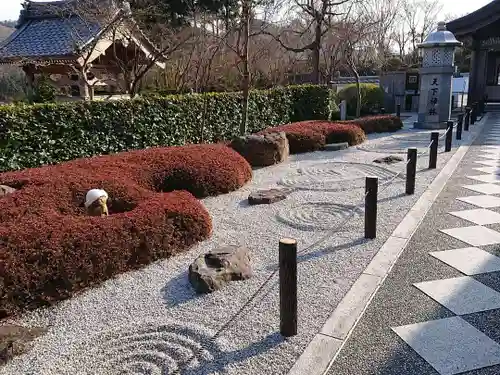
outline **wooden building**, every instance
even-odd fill
[[[484,95],[488,95],[488,101],[493,102],[500,102],[500,0],[494,0],[485,6],[465,16],[450,22],[446,25],[447,29],[453,33],[457,39],[461,41],[467,46],[472,49],[472,53],[468,92],[468,103],[476,102],[482,99]]]
[[[0,44],[0,64],[14,64],[22,67],[31,85],[44,77],[47,82],[57,88],[59,99],[91,99],[124,97],[130,92],[131,84],[138,67],[153,63],[164,69],[166,59],[147,37],[141,31],[131,15],[130,6],[127,1],[113,0],[62,0],[51,2],[26,2],[20,16],[16,31],[8,38]]]

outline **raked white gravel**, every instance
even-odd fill
[[[13,323],[49,327],[48,333],[36,340],[32,350],[0,368],[0,375],[48,375],[189,374],[285,374],[370,260],[439,170],[425,170],[427,157],[420,157],[416,192],[414,196],[404,196],[404,179],[397,178],[379,195],[378,238],[370,241],[363,239],[363,210],[357,212],[341,232],[333,234],[320,246],[303,250],[345,219],[348,207],[362,203],[364,193],[363,178],[364,174],[376,174],[382,177],[381,184],[405,168],[404,161],[391,166],[375,166],[371,160],[386,155],[384,145],[390,144],[391,152],[399,142],[404,147],[413,142],[418,146],[429,137],[428,132],[405,129],[394,134],[373,135],[363,148],[369,152],[352,147],[344,151],[310,153],[291,157],[287,163],[254,171],[253,181],[237,192],[202,200],[213,218],[214,232],[212,238],[173,258],[157,262],[141,270],[121,275],[52,308],[29,312]],[[279,334],[278,286],[276,276],[243,313],[213,341],[212,335],[231,318],[276,268],[278,253],[278,240],[282,237],[295,237],[299,244],[299,335],[284,341]],[[251,257],[255,275],[251,280],[233,283],[222,290],[208,295],[196,296],[187,279],[187,267],[196,256],[216,247],[229,244],[244,245],[251,249]],[[270,205],[248,206],[245,200],[251,191],[279,186],[298,187],[286,200]],[[445,164],[451,153],[439,155],[438,168]],[[338,162],[371,164],[376,167],[343,164]],[[351,180],[339,182],[338,178]]]

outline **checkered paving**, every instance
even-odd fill
[[[475,195],[456,197],[457,200],[470,206],[465,209],[448,213],[470,222],[469,226],[441,229],[440,231],[464,243],[462,248],[431,252],[429,256],[436,258],[461,272],[465,276],[435,280],[423,280],[413,286],[454,313],[454,317],[423,322],[390,328],[441,375],[452,375],[500,364],[500,344],[488,335],[489,331],[483,332],[471,325],[466,315],[500,310],[500,290],[495,290],[481,282],[488,279],[489,275],[500,279],[500,258],[480,247],[484,246],[500,244],[500,232],[487,227],[487,225],[500,223],[500,213],[492,211],[500,206],[500,123],[494,123],[493,127],[484,139],[480,155],[474,160],[475,166],[471,175],[467,176],[473,183],[462,186]]]

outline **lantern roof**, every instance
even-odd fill
[[[455,38],[454,34],[446,29],[446,22],[439,22],[436,31],[430,33],[427,37],[424,42],[421,43],[417,46],[420,48],[445,47],[457,47],[463,45]]]

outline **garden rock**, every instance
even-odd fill
[[[271,189],[267,190],[264,190],[251,193],[248,198],[248,203],[251,205],[270,204],[286,199],[288,191],[281,189]]]
[[[9,186],[4,185],[0,185],[0,197],[5,196],[9,194],[11,194],[15,192],[17,190]]]
[[[346,142],[339,142],[341,143],[336,143],[326,144],[323,150],[326,151],[337,151],[347,149],[349,146],[350,145]]]
[[[46,330],[42,328],[30,328],[14,325],[2,325],[0,328],[0,364],[4,364],[13,357],[26,352],[31,341],[42,334],[46,332]]]
[[[400,156],[389,155],[391,156],[383,157],[379,158],[374,160],[373,162],[381,164],[392,164],[397,163],[403,161],[403,158],[399,157]]]
[[[189,280],[194,289],[199,293],[210,293],[221,288],[231,281],[246,280],[252,276],[252,270],[250,264],[249,251],[246,247],[230,246],[212,250],[212,251],[198,257],[189,267]]]
[[[285,132],[271,132],[259,135],[251,135],[235,138],[231,143],[231,147],[244,157],[248,161],[251,166],[258,167],[262,167],[276,164],[285,161],[289,155],[289,145]]]

